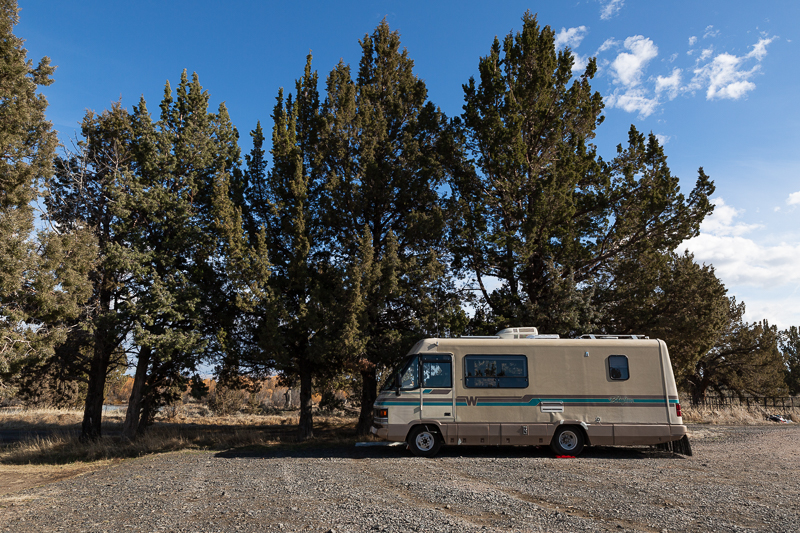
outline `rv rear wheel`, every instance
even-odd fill
[[[408,443],[411,451],[414,455],[426,457],[432,457],[437,454],[442,444],[441,439],[438,433],[431,431],[426,426],[416,426],[411,432],[409,436]]]
[[[555,433],[550,444],[551,448],[556,455],[563,455],[578,456],[582,451],[584,447],[584,437],[581,430],[574,426],[560,426]]]

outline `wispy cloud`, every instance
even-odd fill
[[[681,69],[675,67],[670,76],[665,77],[661,76],[656,77],[655,88],[656,95],[660,95],[662,93],[666,93],[669,99],[672,100],[677,97],[681,84]]]
[[[595,53],[595,57],[596,56],[607,50],[619,45],[620,43],[613,38],[609,38],[604,41]]]
[[[693,46],[697,41],[697,37],[695,36],[691,36],[688,41],[688,45],[691,46]]]
[[[588,32],[588,28],[583,25],[581,26],[567,29],[563,27],[559,33],[555,36],[555,46],[557,50],[567,46],[572,49],[577,48]]]
[[[687,89],[694,90],[706,87],[706,96],[707,100],[720,99],[740,99],[757,86],[750,80],[761,67],[757,64],[749,69],[745,66],[753,60],[760,62],[766,55],[766,48],[775,38],[768,38],[764,37],[757,42],[749,53],[743,56],[737,56],[726,53],[721,53],[715,56],[711,62],[697,67],[694,71],[694,76]],[[711,57],[704,52],[700,59]]]
[[[719,30],[715,30],[713,25],[710,25],[706,27],[703,37],[703,39],[710,38],[712,38],[718,36],[720,32]]]
[[[602,20],[608,20],[612,18],[620,11],[624,4],[624,0],[601,0],[602,7],[601,9],[600,16]]]
[[[760,225],[751,224],[737,223],[736,219],[741,216],[744,212],[726,204],[723,198],[718,198],[712,200],[714,207],[713,213],[704,220],[701,226],[701,233],[705,233],[717,236],[740,236],[750,232],[761,227]]]
[[[800,191],[798,191],[790,194],[786,201],[787,206],[788,205],[800,205]]]

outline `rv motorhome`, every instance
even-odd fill
[[[692,455],[682,420],[678,394],[666,344],[662,341],[635,335],[586,335],[576,339],[562,339],[555,335],[539,335],[535,327],[505,329],[491,337],[433,338],[420,340],[411,350],[399,369],[389,377],[374,405],[373,434],[385,440],[407,442],[412,454],[433,457],[443,445],[549,445],[557,455],[578,456],[586,445],[658,445],[664,449]]]

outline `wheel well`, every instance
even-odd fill
[[[577,430],[582,434],[584,441],[585,445],[591,445],[590,439],[586,430],[581,424],[567,423],[569,424],[563,424],[558,426],[551,437],[551,442],[559,428],[564,427],[569,427],[573,428]]]
[[[439,428],[436,424],[420,423],[421,424],[416,424],[410,427],[407,433],[405,441],[409,442],[411,435],[417,428],[422,427],[431,432],[437,434],[438,434],[441,438],[442,434]]]

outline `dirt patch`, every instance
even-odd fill
[[[0,465],[0,501],[9,501],[15,499],[9,495],[31,488],[78,476],[107,467],[119,462],[103,461],[89,464],[49,465]]]

